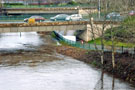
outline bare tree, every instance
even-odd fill
[[[110,11],[119,11],[119,12],[123,11],[127,11],[135,8],[135,0],[105,0],[104,3],[103,7],[106,6],[108,7],[106,8]],[[102,3],[103,3],[103,2],[102,1]]]
[[[112,48],[112,65],[114,69],[116,65],[115,64],[115,54],[114,56],[115,50],[114,40],[113,29],[113,25],[111,25],[111,30],[110,28],[111,32],[111,36]]]
[[[106,17],[107,13],[111,10],[107,8],[108,2],[106,1],[105,3],[105,0],[104,1],[103,3],[103,1],[101,2],[103,6],[104,3],[105,5],[106,6],[101,8],[103,9],[105,15],[103,20],[104,22],[100,25],[103,27],[99,28],[98,26],[94,26],[94,23],[93,25],[92,20],[90,20],[91,32],[92,36],[92,40],[96,40],[97,37],[100,37],[101,46],[101,50],[99,50],[95,42],[94,43],[95,48],[99,54],[101,58],[101,63],[104,64],[104,37],[106,26],[107,26],[105,22],[106,22]],[[112,35],[111,39],[112,43],[112,60],[113,68],[115,67],[115,63],[114,52],[115,54],[114,47],[115,49],[114,42],[114,38],[112,33],[111,37]],[[90,19],[92,16],[90,14],[92,13],[89,13],[89,15]],[[111,25],[111,28],[113,28],[113,25]],[[95,30],[97,30],[97,33],[95,33]],[[116,2],[116,0],[113,1]]]
[[[92,40],[94,40],[94,45],[96,50],[100,56],[101,58],[101,63],[104,64],[104,36],[106,25],[104,22],[101,26],[101,27],[100,29],[100,26],[99,26],[95,24],[94,23],[93,19],[90,13],[89,16],[91,19],[90,20],[90,24],[89,22],[90,26],[90,30],[89,30],[92,36]],[[100,39],[101,45],[101,49],[97,48],[100,47],[96,45],[95,41],[97,37],[98,37],[102,38]]]

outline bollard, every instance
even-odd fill
[[[122,54],[124,51],[123,46],[121,47],[122,49]]]

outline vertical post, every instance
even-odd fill
[[[20,38],[21,36],[21,31],[20,33]]]
[[[69,44],[69,43],[68,39],[66,43]]]
[[[88,29],[87,27],[86,33],[87,37],[86,35],[87,38],[87,42],[88,40]]]
[[[102,1],[98,0],[98,16],[100,20],[101,7],[101,2]]]
[[[112,85],[112,90],[114,90],[115,84],[115,78],[113,74]]]
[[[124,52],[123,47],[122,45],[122,54]]]
[[[101,79],[100,78],[101,82],[101,89],[104,89],[104,72],[102,68]]]
[[[134,55],[135,53],[135,46],[134,48]]]
[[[0,0],[0,10],[2,7],[2,0]]]
[[[89,44],[89,50],[90,48],[90,42]]]
[[[104,54],[104,44],[102,44],[102,49]]]

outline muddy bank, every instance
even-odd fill
[[[135,57],[134,59],[131,55],[124,53],[126,54],[121,54],[115,53],[116,66],[114,70],[113,69],[112,67],[111,54],[110,52],[106,52],[104,55],[104,67],[103,65],[104,71],[111,73],[112,74],[113,72],[115,76],[120,78],[131,83],[135,84]],[[58,46],[56,49],[57,52],[64,55],[70,56],[81,61],[83,61],[89,64],[91,64],[99,68],[103,67],[102,66],[100,62],[101,62],[100,60],[100,56],[97,52],[93,51],[89,51],[73,47],[67,46]]]
[[[60,60],[62,59],[57,56],[59,55],[56,55],[55,50],[54,52],[53,46],[49,45],[44,45],[39,48],[39,49],[31,51],[21,50],[20,50],[13,52],[9,52],[5,51],[4,53],[4,51],[0,52],[0,65],[5,66],[12,66],[21,65],[36,66],[40,63],[50,61],[56,60]]]

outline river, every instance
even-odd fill
[[[29,32],[25,33],[12,33],[0,34],[0,64],[0,90],[135,90],[135,88],[131,85],[125,82],[107,74],[102,72],[100,69],[96,69],[85,63],[63,55],[57,54],[50,45],[56,43],[48,36],[39,36],[37,33],[33,32],[27,33]]]

